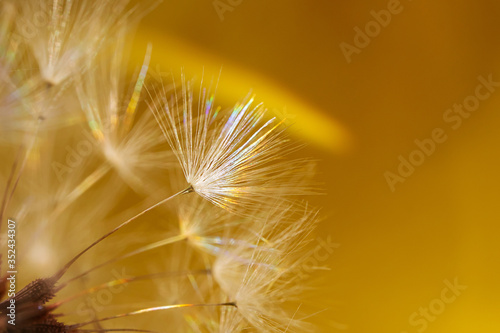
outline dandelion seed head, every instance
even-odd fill
[[[193,332],[284,332],[303,331],[304,324],[284,307],[303,289],[295,273],[303,258],[300,253],[316,214],[309,210],[296,219],[296,212],[308,205],[291,204],[291,197],[313,193],[311,161],[304,159],[285,159],[298,148],[287,137],[285,120],[270,116],[265,107],[250,95],[228,108],[219,106],[213,86],[198,85],[182,77],[179,91],[164,85],[160,91],[152,91],[151,113],[142,108],[142,98],[152,53],[150,44],[133,77],[126,76],[124,58],[130,38],[129,31],[144,12],[142,1],[132,6],[130,0],[79,1],[72,0],[0,1],[0,136],[9,137],[3,157],[17,151],[9,176],[0,175],[5,184],[6,216],[12,214],[19,223],[19,263],[30,268],[19,280],[19,285],[35,286],[47,282],[41,299],[30,299],[39,311],[51,311],[66,303],[76,314],[63,311],[28,319],[22,324],[30,330],[48,322],[74,331],[162,329],[166,322],[175,331],[188,327]],[[90,302],[104,288],[113,288],[109,304]],[[55,282],[64,287],[73,281],[68,300],[60,301],[65,292],[56,295]],[[79,318],[82,303],[89,303],[89,321]],[[155,199],[181,183],[184,190],[172,193],[162,200]],[[57,272],[53,279],[33,279],[31,283],[23,283],[48,272]],[[121,211],[121,207],[144,195],[144,201]],[[136,317],[157,315],[158,321],[136,320]],[[31,22],[38,17],[33,31],[27,32],[25,22]],[[115,276],[108,276],[114,268],[127,268]],[[130,282],[125,292],[114,293]],[[168,227],[168,237],[158,231]],[[74,319],[77,326],[63,326]],[[176,205],[169,213],[170,198]],[[137,229],[127,229],[133,221]],[[150,237],[161,239],[150,243]],[[55,294],[58,298],[46,304]],[[161,316],[163,310],[173,311]],[[69,303],[79,298],[81,303]]]

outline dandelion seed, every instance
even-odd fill
[[[154,184],[148,180],[172,165],[174,161],[171,152],[161,147],[164,143],[162,136],[150,114],[146,113],[139,114],[138,104],[149,65],[152,49],[150,44],[147,50],[142,67],[130,94],[126,96],[122,82],[124,78],[123,71],[123,56],[128,31],[122,29],[112,46],[111,51],[113,55],[104,57],[96,68],[80,76],[76,83],[78,95],[90,129],[106,161],[130,187],[139,192],[146,193],[154,192],[153,188]]]
[[[239,247],[239,252],[232,252],[238,255],[222,255],[217,258],[213,269],[215,278],[230,299],[234,301],[241,316],[254,327],[263,332],[304,332],[308,330],[308,324],[297,319],[282,308],[283,303],[294,299],[301,291],[300,276],[296,274],[296,270],[302,263],[305,257],[300,256],[300,251],[307,242],[307,237],[314,223],[316,212],[308,211],[298,220],[283,228],[281,219],[286,218],[283,214],[273,217],[279,221],[269,221],[273,227],[268,231],[259,236],[258,243],[263,244],[253,249],[246,247]]]
[[[39,1],[24,1],[20,9],[20,16],[18,22],[18,29],[24,43],[28,45],[38,64],[42,78],[49,86],[58,85],[65,81],[75,72],[85,71],[103,44],[116,30],[124,25],[125,21],[132,13],[126,9],[129,0],[80,1],[66,0],[43,0]]]
[[[310,161],[305,159],[287,161],[283,158],[298,148],[286,138],[284,121],[275,118],[267,119],[266,109],[260,104],[255,105],[253,97],[243,100],[226,113],[215,107],[213,92],[201,86],[197,103],[191,85],[182,75],[182,92],[180,98],[176,95],[169,97],[163,92],[158,94],[159,100],[155,103],[151,103],[151,108],[168,142],[178,159],[187,181],[199,195],[219,206],[236,213],[246,215],[256,206],[271,207],[276,204],[276,198],[282,196],[306,195],[314,192],[313,188],[304,181],[310,174]]]

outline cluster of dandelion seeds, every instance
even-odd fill
[[[303,319],[309,314],[300,307],[304,283],[300,270],[307,257],[308,241],[318,218],[317,211],[304,201],[305,196],[316,193],[312,178],[314,164],[308,158],[294,158],[298,147],[288,135],[285,120],[270,116],[264,105],[256,103],[253,96],[246,96],[232,106],[218,106],[215,84],[187,79],[181,74],[159,84],[148,81],[148,72],[154,47],[149,44],[134,74],[127,73],[127,55],[135,25],[157,3],[144,1],[134,7],[128,0],[79,1],[75,0],[29,0],[20,2],[0,0],[0,129],[2,201],[0,211],[2,237],[0,295],[0,330],[11,332],[106,332],[111,331],[164,332],[305,332],[313,330]],[[16,222],[17,286],[14,294],[7,294],[7,219]],[[15,326],[8,306],[16,303]]]

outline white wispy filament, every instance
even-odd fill
[[[261,104],[254,104],[254,98],[247,98],[226,112],[214,106],[214,95],[209,89],[200,87],[199,98],[195,103],[192,85],[182,77],[181,96],[160,94],[156,103],[151,103],[151,108],[169,144],[180,162],[185,178],[195,192],[211,202],[232,212],[245,215],[257,205],[274,206],[276,198],[283,196],[311,194],[312,190],[304,180],[310,172],[310,161],[305,159],[287,160],[282,158],[298,148],[291,144],[284,132],[284,120],[278,120],[275,116],[269,119],[265,107]]]

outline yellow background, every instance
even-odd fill
[[[327,217],[316,232],[325,239],[329,236],[340,245],[324,264],[332,269],[315,282],[317,309],[328,309],[312,317],[322,332],[417,332],[420,327],[409,324],[409,317],[438,298],[445,287],[444,280],[457,280],[468,288],[427,326],[425,332],[500,332],[499,216],[500,162],[499,149],[500,91],[494,93],[455,131],[442,119],[445,111],[474,93],[478,77],[492,74],[494,81],[500,81],[500,2],[481,0],[401,1],[402,10],[348,64],[339,46],[342,41],[353,45],[356,25],[362,29],[373,19],[370,12],[388,8],[388,1],[281,1],[253,0],[233,1],[221,20],[211,0],[167,0],[144,19],[139,28],[134,58],[140,61],[148,41],[153,43],[152,70],[159,74],[184,68],[186,75],[217,75],[222,65],[218,99],[233,102],[251,90],[268,105],[291,115],[294,133],[310,145],[301,153],[321,160],[319,177],[325,184],[327,195],[313,200]],[[383,176],[386,171],[397,172],[400,154],[406,158],[417,148],[414,141],[429,138],[434,128],[442,128],[448,137],[404,183],[397,183],[393,193]]]

